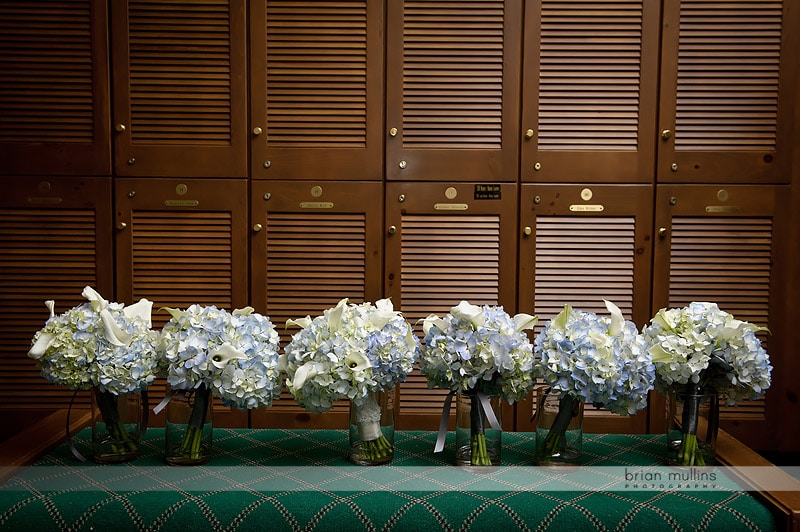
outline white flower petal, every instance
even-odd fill
[[[523,313],[519,313],[521,314],[517,314],[513,317],[513,321],[515,325],[515,331],[520,332],[524,330],[533,329],[538,321],[538,318],[539,317]]]
[[[134,319],[138,318],[144,322],[148,328],[152,327],[151,316],[153,303],[143,297],[139,302],[124,308],[122,312],[125,317],[130,319]]]
[[[311,325],[312,321],[309,315],[304,318],[294,319],[287,319],[285,327],[287,328],[291,326],[298,326],[304,329]]]
[[[103,298],[98,292],[89,286],[87,286],[83,289],[82,294],[85,298],[91,302],[93,308],[97,313],[108,307],[108,301]]]
[[[453,316],[459,319],[463,319],[472,323],[476,328],[482,326],[485,322],[485,317],[481,307],[471,304],[466,301],[462,300],[457,306],[452,308],[450,312]]]
[[[301,366],[296,370],[292,384],[295,389],[300,389],[304,386],[305,381],[316,376],[317,374],[316,366],[314,362],[309,361]]]
[[[130,342],[132,338],[132,335],[123,330],[116,321],[107,308],[100,311],[100,317],[104,326],[104,331],[106,339],[113,345],[118,346],[127,346]]]
[[[242,359],[247,359],[246,355],[229,344],[225,344],[216,350],[210,353],[210,359],[213,365],[218,369],[224,368],[226,364],[233,360]]]
[[[47,333],[43,333],[39,335],[36,341],[33,345],[28,352],[28,356],[35,359],[39,359],[43,355],[44,355],[47,349],[54,340],[54,336]]]
[[[50,318],[53,318],[55,315],[54,309],[55,307],[55,301],[53,300],[47,300],[46,302],[45,300],[45,305],[48,309],[50,314]]]
[[[615,304],[607,300],[603,300],[607,309],[608,309],[611,314],[611,323],[609,327],[608,334],[611,336],[617,336],[622,330],[625,321],[621,311]]]

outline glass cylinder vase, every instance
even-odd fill
[[[139,457],[140,432],[143,412],[140,393],[130,393],[118,395],[102,391],[98,388],[93,388],[91,396],[91,405],[92,419],[91,423],[92,441],[92,457],[95,462],[102,463],[114,463],[130,461]]]
[[[198,465],[208,462],[212,456],[212,436],[213,432],[211,398],[210,390],[205,385],[194,390],[175,393],[165,407],[166,417],[165,444],[165,461],[170,465]]]
[[[716,444],[719,427],[719,398],[715,392],[683,393],[671,390],[667,393],[666,402],[667,431],[666,435],[667,453],[667,461],[670,465],[685,466],[705,466],[714,464]]]
[[[350,446],[349,460],[356,465],[378,465],[390,462],[393,458],[394,442],[394,411],[395,391],[393,388],[389,390],[370,392],[364,397],[350,402],[349,440]]]
[[[501,404],[501,397],[491,397],[483,396],[484,401],[479,393],[472,391],[456,394],[456,465],[463,466],[498,466],[501,462],[502,436],[502,429],[493,427],[489,420],[487,409],[496,417],[498,427],[502,425]]]
[[[567,395],[561,395],[553,392],[548,388],[537,390],[536,431],[536,461],[537,465],[570,466],[579,466],[582,449],[583,431],[584,403]]]

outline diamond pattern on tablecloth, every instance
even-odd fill
[[[59,447],[0,487],[0,527],[9,530],[60,530],[67,529],[160,530],[185,529],[194,519],[210,530],[283,530],[328,529],[401,530],[426,527],[435,531],[474,528],[553,530],[565,527],[628,530],[669,530],[701,526],[715,529],[743,525],[754,530],[773,527],[772,517],[750,495],[740,492],[621,492],[610,490],[619,480],[604,474],[574,476],[533,466],[535,448],[533,434],[505,433],[503,437],[503,466],[486,468],[461,468],[450,465],[454,459],[453,434],[449,433],[445,451],[434,455],[435,432],[397,431],[395,460],[385,466],[361,467],[347,463],[348,439],[347,431],[215,429],[213,460],[206,465],[186,468],[162,465],[163,430],[151,429],[142,445],[143,456],[135,462],[110,466],[75,463],[65,445]],[[660,435],[587,435],[584,444],[587,465],[652,465],[661,463],[664,437]],[[78,444],[88,448],[88,431],[77,436]]]

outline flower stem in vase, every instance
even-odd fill
[[[536,451],[537,461],[544,464],[549,463],[553,457],[564,452],[566,445],[566,431],[574,415],[576,400],[567,394],[563,394],[559,400],[559,404],[558,411],[546,436],[543,443]],[[539,412],[538,416],[543,416],[544,412]],[[542,408],[544,404],[543,400],[539,407]]]
[[[686,393],[684,400],[684,406],[681,419],[682,425],[682,434],[681,443],[677,457],[678,464],[682,466],[705,466],[705,461],[697,439],[697,435],[700,405],[703,397],[697,383],[687,383]]]
[[[94,388],[95,398],[97,406],[100,412],[107,431],[110,436],[110,445],[113,453],[120,455],[125,455],[138,452],[138,446],[136,440],[131,435],[120,417],[118,407],[118,396],[112,393],[102,391],[98,388]]]
[[[369,393],[359,401],[354,400],[355,418],[360,444],[360,458],[369,462],[377,462],[388,461],[393,455],[393,446],[381,431],[381,408],[377,401],[375,393]]]
[[[470,395],[470,418],[471,440],[471,461],[472,465],[481,466],[488,466],[492,464],[487,450],[483,409],[479,398],[477,394]]]
[[[203,429],[210,401],[210,389],[203,385],[194,392],[194,400],[184,436],[178,452],[182,457],[193,460],[199,460],[201,457],[201,448],[203,433]]]

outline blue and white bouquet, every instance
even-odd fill
[[[28,356],[36,360],[37,367],[49,382],[67,387],[72,390],[93,389],[97,404],[109,432],[121,447],[117,448],[120,454],[136,453],[138,434],[131,435],[120,419],[116,401],[119,395],[144,391],[156,379],[159,360],[156,348],[157,333],[151,329],[152,302],[142,298],[138,303],[126,307],[122,304],[108,301],[88,285],[81,293],[88,301],[59,315],[55,315],[55,302],[51,300],[44,302],[51,313],[46,325],[34,335]]]
[[[500,306],[475,306],[466,301],[462,301],[442,318],[431,314],[423,320],[424,342],[425,346],[420,359],[420,370],[426,376],[429,388],[437,387],[450,390],[449,401],[454,393],[470,394],[472,421],[470,425],[473,451],[471,459],[472,465],[490,465],[490,457],[486,454],[485,435],[485,420],[492,424],[492,418],[486,419],[489,409],[486,405],[485,397],[500,397],[511,403],[525,397],[533,387],[535,379],[533,372],[534,361],[533,348],[525,331],[534,327],[538,318],[527,314],[518,314],[512,317]],[[442,430],[435,450],[440,451],[443,446]]]
[[[225,405],[246,409],[271,406],[273,401],[279,398],[281,390],[279,360],[279,335],[269,318],[254,312],[252,306],[230,312],[213,306],[192,305],[185,310],[166,309],[172,317],[162,328],[158,349],[164,359],[162,369],[173,392],[177,390],[194,394],[193,412],[180,451],[190,458],[192,453],[197,451],[197,442],[201,436],[211,395],[219,396]]]
[[[663,393],[671,391],[685,395],[687,402],[684,409],[682,423],[683,437],[678,459],[682,465],[704,465],[702,453],[698,452],[698,445],[696,436],[699,401],[703,393],[712,393],[731,406],[742,400],[756,400],[770,387],[772,366],[757,334],[768,329],[737,319],[719,308],[717,304],[706,302],[693,302],[684,308],[661,309],[642,330],[656,367],[656,389]]]
[[[559,410],[543,445],[537,448],[538,462],[547,462],[564,442],[565,431],[578,406],[576,400],[602,407],[620,415],[633,414],[647,406],[648,394],[653,388],[655,377],[655,367],[646,342],[633,322],[624,319],[619,308],[608,300],[604,302],[610,313],[608,317],[574,309],[568,305],[536,336],[537,372],[549,387],[551,392],[559,395]]]
[[[298,326],[303,329],[293,335],[281,358],[281,366],[287,374],[286,386],[299,405],[314,413],[322,413],[331,409],[336,400],[348,399],[356,410],[362,451],[376,455],[392,452],[380,430],[379,409],[373,392],[388,390],[404,380],[413,369],[420,352],[419,342],[412,329],[399,311],[395,311],[389,298],[374,303],[353,304],[342,298],[334,308],[325,310],[321,316],[287,320],[286,326]]]

